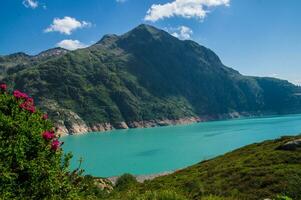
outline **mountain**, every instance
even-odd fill
[[[65,54],[69,51],[68,50],[58,47],[56,48],[49,49],[40,53],[36,55],[29,55],[25,53],[21,52],[16,53],[6,56],[0,56],[0,62],[2,66],[9,66],[13,67],[19,64],[24,64],[35,61],[40,61],[44,59],[48,59],[54,57],[60,56]]]
[[[36,63],[41,61],[46,60],[66,54],[68,50],[58,47],[56,48],[50,49],[42,52],[37,55],[29,55],[22,52],[15,53],[7,56],[0,56],[0,77],[3,78],[6,74],[6,72],[10,70],[14,71],[18,71],[28,65],[32,65]]]
[[[120,36],[114,35],[106,35],[97,43],[87,48],[73,51],[60,50],[60,53],[53,53],[49,50],[36,56],[30,56],[20,53],[0,57],[1,81],[26,92],[35,97],[36,104],[48,112],[63,132],[68,133],[109,130],[113,128],[144,127],[225,118],[243,115],[279,114],[301,112],[301,89],[287,81],[271,78],[264,78],[244,76],[231,68],[224,66],[220,59],[213,51],[190,40],[181,41],[164,31],[151,26],[143,24]]]

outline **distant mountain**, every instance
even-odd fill
[[[97,43],[87,48],[71,51],[61,49],[49,50],[36,56],[30,56],[20,53],[0,57],[0,66],[2,81],[7,83],[34,96],[38,105],[49,112],[51,116],[57,123],[63,132],[73,133],[90,131],[107,130],[114,128],[144,127],[231,117],[242,115],[276,114],[301,112],[301,89],[287,81],[271,78],[263,78],[244,76],[234,70],[223,65],[220,59],[213,51],[190,40],[182,41],[164,31],[148,25],[143,24],[123,35],[106,35]]]
[[[43,58],[47,59],[51,57],[55,57],[63,55],[67,53],[69,51],[65,49],[60,47],[56,47],[58,48],[53,48],[42,52],[35,56],[33,56],[33,59],[43,59]]]
[[[42,52],[37,55],[29,55],[22,52],[15,53],[7,56],[0,56],[0,77],[4,77],[9,70],[18,71],[28,65],[32,65],[42,61],[50,59],[56,57],[66,54],[68,50],[58,47],[57,48],[53,48]]]

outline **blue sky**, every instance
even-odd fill
[[[220,57],[224,64],[238,70],[243,74],[262,76],[272,76],[288,80],[301,85],[301,0],[295,0],[170,0],[46,0],[1,0],[0,13],[0,56],[21,51],[30,54],[36,54],[44,50],[58,46],[62,46],[70,48],[81,48],[98,41],[105,34],[109,33],[122,34],[142,23],[147,23],[166,30],[181,39],[191,39],[215,51]]]

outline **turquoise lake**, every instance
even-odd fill
[[[85,169],[85,173],[96,176],[105,177],[120,175],[124,173],[129,173],[137,175],[143,175],[164,172],[186,167],[204,160],[220,155],[248,144],[276,138],[286,135],[297,135],[301,133],[301,115],[288,115],[284,116],[280,116],[259,118],[230,120],[199,123],[195,124],[141,129],[117,130],[103,133],[90,133],[85,135],[75,136],[67,136],[60,139],[66,143],[62,146],[65,152],[71,151],[74,156],[72,160],[72,168],[77,167],[79,158],[83,158],[82,168]]]

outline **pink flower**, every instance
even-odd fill
[[[32,113],[35,113],[36,110],[34,106],[30,106],[32,107],[27,108],[28,111]]]
[[[47,120],[48,118],[48,114],[44,114],[42,117],[43,120]]]
[[[16,90],[13,92],[13,96],[18,99],[28,99],[28,95],[19,91],[20,90]]]
[[[52,141],[51,145],[51,149],[55,151],[58,150],[61,144],[58,140],[59,139],[56,139]]]
[[[26,102],[24,102],[18,106],[21,108],[24,109],[28,108],[27,107],[27,106]]]
[[[33,106],[34,102],[33,98],[27,97],[26,101],[31,104],[32,104]]]
[[[5,84],[1,84],[0,87],[1,91],[6,91],[7,89],[7,85]]]
[[[45,131],[42,135],[42,137],[46,140],[50,140],[54,138],[55,137],[54,133],[49,131]]]
[[[19,105],[21,108],[26,110],[32,113],[36,112],[35,111],[35,106],[33,104],[33,100],[31,101],[32,100],[28,101],[28,100],[32,98],[29,98],[29,99]]]
[[[19,105],[21,108],[26,110],[32,113],[34,113],[36,110],[34,104],[34,99],[29,97],[28,96],[28,95],[17,90],[15,90],[13,94],[16,97],[14,98],[20,99],[24,99],[25,101]]]

